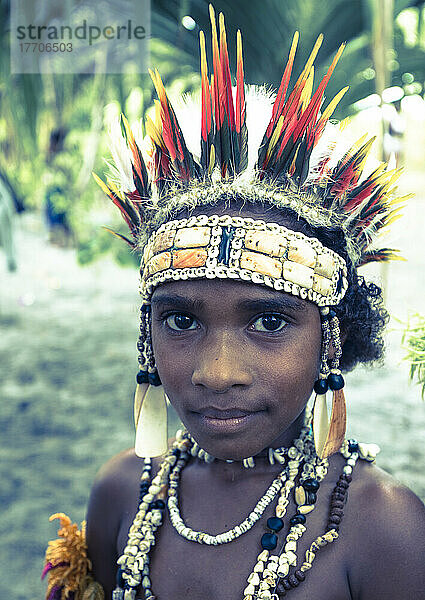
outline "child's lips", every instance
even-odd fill
[[[199,413],[204,417],[209,419],[226,420],[232,419],[243,418],[251,414],[253,414],[252,411],[249,411],[237,408],[225,409],[219,409],[212,407],[207,407],[207,408],[199,410]]]
[[[236,433],[241,430],[242,430],[253,420],[257,417],[260,411],[249,411],[237,408],[222,409],[218,409],[214,407],[207,407],[207,408],[196,411],[202,426],[212,433]]]

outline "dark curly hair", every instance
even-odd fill
[[[351,370],[359,363],[366,364],[381,360],[384,352],[383,332],[389,318],[388,314],[383,304],[383,296],[381,288],[372,282],[367,282],[363,276],[359,276],[348,255],[344,234],[341,229],[334,229],[323,227],[313,227],[304,219],[289,208],[282,210],[268,204],[257,204],[242,202],[237,199],[224,197],[213,206],[201,206],[189,212],[192,214],[243,213],[244,209],[259,218],[276,222],[293,230],[318,239],[327,247],[338,253],[346,261],[348,274],[348,288],[344,297],[335,309],[340,322],[340,328],[345,340],[343,345],[339,368],[346,372]],[[188,213],[185,211],[176,216],[182,219]]]
[[[388,313],[384,307],[382,289],[373,282],[367,282],[364,277],[358,274],[348,255],[344,236],[341,230],[322,228],[313,228],[303,220],[294,215],[287,220],[288,225],[294,224],[290,219],[295,217],[297,223],[302,225],[301,231],[307,235],[315,237],[325,245],[343,257],[347,264],[348,288],[344,297],[335,309],[340,322],[340,328],[345,338],[339,367],[344,371],[352,370],[359,363],[367,364],[382,359],[384,351],[383,331],[389,319]]]

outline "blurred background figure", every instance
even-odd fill
[[[403,156],[404,136],[406,128],[406,120],[401,108],[401,98],[398,98],[391,102],[384,103],[382,107],[382,114],[384,134],[383,135],[383,159],[388,162],[393,156],[395,161],[395,166],[399,167],[403,165]],[[401,94],[404,95],[402,88],[392,88],[400,90]]]
[[[64,148],[65,140],[68,131],[64,128],[60,127],[51,132],[45,171],[43,175],[43,182],[46,188],[45,195],[44,215],[46,224],[48,231],[48,239],[50,243],[65,247],[72,244],[73,235],[68,216],[68,209],[71,178],[71,170],[68,165],[69,159]]]
[[[14,241],[14,220],[16,209],[23,209],[22,205],[16,197],[13,191],[1,173],[0,174],[0,245],[3,249],[6,259],[7,267],[9,271],[15,271],[17,267],[15,246]]]

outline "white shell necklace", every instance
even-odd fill
[[[171,523],[178,534],[190,541],[208,545],[219,545],[228,543],[239,537],[251,529],[262,516],[268,506],[274,499],[287,481],[291,482],[288,488],[292,487],[301,465],[307,459],[306,455],[298,450],[297,446],[303,445],[309,440],[313,446],[310,425],[304,425],[299,436],[288,450],[279,449],[279,459],[287,453],[289,458],[288,463],[278,476],[274,480],[250,513],[242,522],[231,529],[222,533],[215,535],[200,531],[196,531],[186,525],[181,515],[178,500],[178,490],[181,472],[188,460],[189,454],[186,460],[177,462],[171,471],[168,495],[168,506]],[[208,462],[215,459],[197,446],[191,455],[198,455],[201,451],[201,457]],[[178,432],[177,439],[183,436],[182,432]]]

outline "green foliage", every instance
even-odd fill
[[[239,0],[217,0],[213,3],[216,13],[222,11],[225,16],[231,65],[235,65],[236,33],[238,28],[242,31],[246,82],[260,84],[266,81],[274,87],[278,86],[288,54],[294,30],[300,30],[300,43],[293,70],[299,73],[318,35],[322,33],[326,36],[316,61],[316,81],[323,75],[340,44],[347,41],[346,49],[328,85],[326,95],[329,100],[347,84],[351,87],[340,103],[335,113],[335,118],[340,119],[353,112],[353,103],[375,92],[375,74],[371,50],[372,40],[372,8],[378,4],[377,0],[322,0],[286,0],[282,2],[264,0],[261,4]],[[190,15],[198,26],[192,31],[185,31],[181,22],[188,6],[180,0],[153,0],[153,21],[161,38],[169,41],[186,54],[186,61],[191,64],[194,70],[198,69],[198,37],[200,28],[209,35],[210,27],[208,11],[208,0],[202,0],[190,6]],[[417,19],[417,29],[425,22],[423,4],[413,0],[394,0],[394,48],[388,58],[393,85],[401,85],[404,72],[412,73],[417,82],[425,81],[425,46],[417,34],[414,44],[407,45],[403,18],[398,17],[406,10],[423,15]]]
[[[405,358],[410,364],[410,377],[412,380],[416,379],[417,383],[422,386],[422,398],[425,399],[425,317],[416,314],[409,318],[402,340],[403,346],[407,352]]]
[[[80,240],[77,249],[77,259],[80,265],[89,264],[104,255],[108,254],[112,254],[117,263],[123,266],[137,267],[140,262],[140,258],[124,243],[116,238],[108,231],[102,228],[92,228],[91,237]]]

